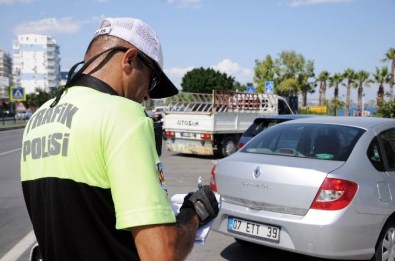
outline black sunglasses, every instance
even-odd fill
[[[138,50],[138,55],[141,59],[152,71],[154,75],[154,76],[151,80],[149,91],[150,92],[158,85],[160,81],[161,72],[162,71],[158,69],[158,66],[151,61],[152,59],[142,52]]]

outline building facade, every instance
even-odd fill
[[[12,85],[12,60],[10,55],[4,51],[0,50],[0,99],[9,99],[9,86]]]
[[[38,88],[47,91],[51,88],[59,86],[60,80],[60,56],[59,47],[56,43],[56,41],[49,36],[36,34],[24,34],[22,35],[18,35],[13,44],[13,65],[12,69],[14,85],[17,86],[25,87],[26,94],[33,93]]]

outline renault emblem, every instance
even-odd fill
[[[253,172],[254,177],[257,178],[262,174],[260,167],[258,166]]]

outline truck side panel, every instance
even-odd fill
[[[257,115],[256,113],[245,113],[229,112],[217,114],[176,113],[168,112],[165,116],[164,127],[167,133],[172,133],[172,138],[168,138],[166,144],[169,151],[181,153],[203,155],[214,155],[217,149],[218,138],[227,135],[238,136],[242,134],[249,126],[253,121]]]
[[[208,130],[214,130],[214,115],[207,113],[186,113],[172,112],[168,112],[165,116],[164,124],[163,126],[165,130],[182,131],[191,131],[200,132]]]
[[[208,114],[184,113],[178,113],[169,112],[165,115],[164,126],[165,130],[174,131],[185,131],[215,133],[241,133],[245,131],[249,126],[254,119],[260,114],[256,113],[250,113],[246,114],[234,112]]]
[[[242,133],[250,126],[253,121],[258,115],[258,113],[244,113],[230,112],[226,112],[228,113],[216,114],[215,116],[214,127],[215,133]]]

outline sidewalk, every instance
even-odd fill
[[[8,130],[19,129],[25,128],[26,124],[20,125],[22,124],[17,124],[19,125],[0,125],[0,131],[4,131]]]
[[[0,117],[0,131],[7,130],[18,129],[23,128],[26,126],[27,120],[19,119],[17,119],[13,117]]]

